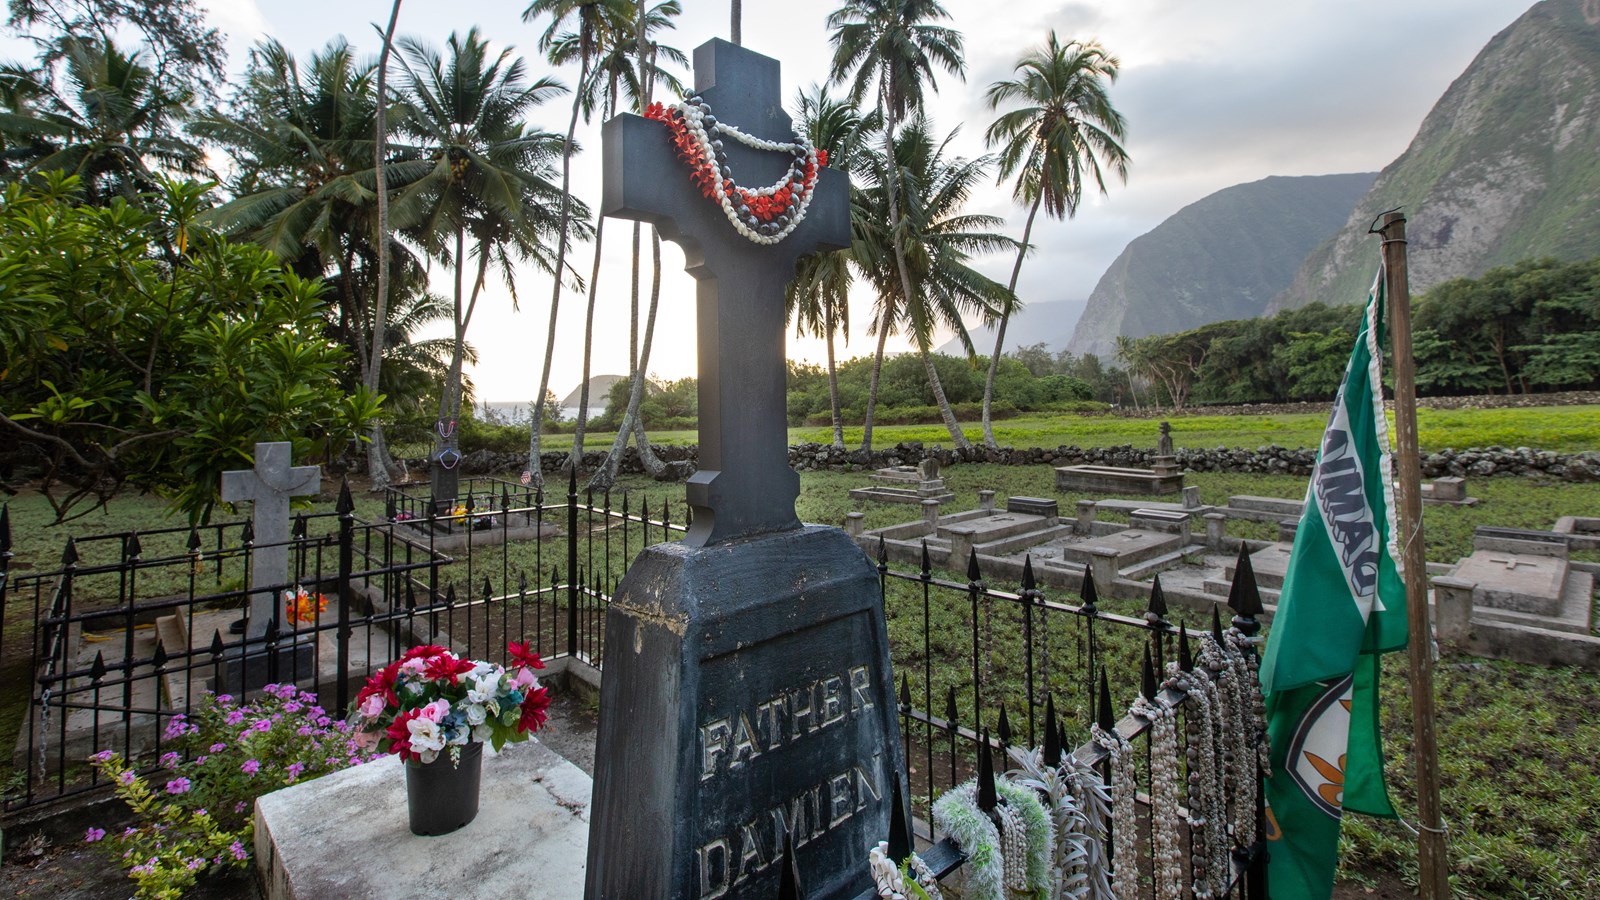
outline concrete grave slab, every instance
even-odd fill
[[[1477,550],[1458,565],[1453,577],[1477,583],[1476,602],[1483,605],[1553,617],[1560,611],[1569,565],[1565,558],[1519,554],[1488,550]]]

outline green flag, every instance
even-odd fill
[[[1310,483],[1261,668],[1271,751],[1271,777],[1266,781],[1269,895],[1275,900],[1330,897],[1336,864],[1340,817],[1344,810],[1393,817],[1384,779],[1377,688],[1380,653],[1406,646],[1406,599],[1398,564],[1390,445],[1382,402],[1380,368],[1384,322],[1384,282],[1381,267],[1372,289],[1361,328],[1327,426]]]

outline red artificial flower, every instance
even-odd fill
[[[548,691],[545,687],[541,687],[528,694],[521,705],[519,720],[516,727],[517,733],[533,733],[540,729],[545,723],[547,719],[547,712],[550,702]]]
[[[827,151],[823,149],[818,149],[816,152],[818,165],[823,166],[827,166],[828,155]]]
[[[402,657],[402,661],[417,658],[428,658],[449,652],[446,648],[436,645],[419,645],[408,650]]]
[[[448,653],[442,653],[429,659],[424,673],[427,678],[437,681],[446,681],[452,685],[457,685],[460,675],[472,671],[475,666],[474,661],[457,658]]]
[[[399,755],[402,761],[407,761],[413,758],[421,757],[411,749],[410,738],[411,734],[407,726],[408,722],[419,717],[421,713],[420,709],[406,710],[398,715],[386,730],[386,736],[390,741],[390,751]]]
[[[509,654],[514,664],[534,669],[544,669],[545,665],[539,655],[531,649],[531,642],[509,642],[507,646]]]
[[[358,694],[356,701],[357,707],[370,696],[380,693],[384,698],[386,705],[398,705],[399,701],[394,691],[394,687],[398,673],[398,667],[392,664],[387,666],[370,676],[365,685]]]

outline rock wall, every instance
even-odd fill
[[[1144,468],[1153,462],[1154,450],[1126,445],[1104,448],[1062,447],[988,450],[979,446],[966,451],[905,442],[868,453],[858,450],[840,450],[818,443],[789,447],[789,464],[798,471],[860,471],[900,465],[913,465],[927,457],[937,458],[945,466],[967,463],[1055,466],[1090,464]],[[1484,449],[1446,450],[1425,455],[1422,462],[1423,477],[1539,476],[1578,482],[1600,481],[1600,452],[1567,453],[1493,447]],[[1240,448],[1178,448],[1175,453],[1180,466],[1196,472],[1260,473],[1309,476],[1316,451],[1268,446],[1252,450]],[[464,475],[483,475],[519,471],[525,463],[521,454],[482,452],[465,455],[460,466]],[[695,446],[654,446],[655,453],[668,464],[662,480],[681,480],[696,470],[698,454]],[[636,449],[628,447],[618,467],[621,474],[643,473]],[[557,474],[566,460],[565,452],[542,453],[544,472]],[[604,462],[603,451],[585,453],[584,468],[592,472]],[[408,467],[426,471],[425,459],[408,459]]]

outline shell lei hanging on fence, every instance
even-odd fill
[[[1228,629],[1221,645],[1211,635],[1203,640],[1200,660],[1216,679],[1219,699],[1222,791],[1227,800],[1229,830],[1234,847],[1247,847],[1255,843],[1257,793],[1259,789],[1257,772],[1266,770],[1266,747],[1263,704],[1256,676],[1245,651],[1253,645],[1253,640],[1235,629]]]
[[[1140,696],[1132,703],[1131,712],[1150,721],[1150,758],[1151,852],[1154,881],[1153,896],[1158,900],[1182,900],[1185,887],[1181,859],[1179,824],[1179,768],[1176,720],[1176,709]]]
[[[996,788],[1001,804],[996,810],[1005,834],[977,805],[976,783],[969,781],[944,793],[933,806],[935,826],[952,837],[968,857],[968,874],[963,896],[979,900],[1006,900],[1008,888],[1021,895],[1046,900],[1051,896],[1050,879],[1054,837],[1053,824],[1033,790],[997,778]]]
[[[1137,832],[1136,809],[1137,776],[1132,745],[1113,728],[1108,732],[1095,723],[1090,729],[1093,742],[1109,753],[1110,761],[1112,860],[1112,882],[1114,895],[1119,898],[1134,897],[1138,895]]]
[[[869,867],[873,875],[877,896],[883,900],[944,900],[936,877],[927,863],[914,853],[909,857],[904,868],[896,866],[888,855],[888,842],[882,840],[869,853]]]
[[[1169,685],[1186,692],[1190,706],[1185,718],[1187,737],[1188,786],[1187,819],[1192,838],[1193,893],[1196,900],[1205,900],[1226,893],[1230,859],[1226,821],[1226,800],[1222,792],[1218,753],[1217,685],[1210,677],[1199,671],[1182,671],[1175,663],[1169,665]]]
[[[708,103],[695,95],[670,107],[657,102],[646,108],[645,117],[665,123],[679,155],[691,168],[690,178],[708,199],[714,200],[740,235],[757,244],[776,245],[801,225],[812,198],[820,169],[827,164],[827,152],[813,147],[798,131],[793,142],[774,142],[757,138],[716,119]],[[771,185],[753,190],[736,184],[721,138],[729,138],[754,150],[786,153],[792,158],[788,171]]]

